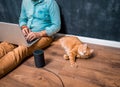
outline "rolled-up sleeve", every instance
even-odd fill
[[[26,25],[28,20],[26,14],[24,6],[25,3],[24,0],[23,0],[21,8],[21,13],[19,19],[19,25],[22,26],[22,25]]]
[[[51,2],[49,6],[49,10],[51,22],[51,26],[45,28],[47,35],[50,36],[56,33],[60,30],[61,26],[60,13],[60,11],[57,3],[55,2],[57,1],[51,0],[50,0]]]

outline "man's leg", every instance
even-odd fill
[[[44,37],[40,39],[40,40],[30,47],[19,46],[12,51],[9,52],[4,56],[0,59],[0,78],[4,76],[6,74],[12,70],[16,67],[17,67],[17,65],[21,63],[21,61],[27,57],[28,56],[32,55],[33,51],[39,49],[45,48],[45,47],[49,46],[52,41],[52,38],[50,37]]]
[[[10,51],[17,47],[17,46],[11,44],[6,42],[1,42],[0,45],[0,59],[2,57]]]

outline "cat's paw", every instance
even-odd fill
[[[69,58],[69,56],[65,54],[63,55],[65,56],[63,56],[65,60],[68,60]]]
[[[82,56],[78,55],[77,54],[76,58],[80,58]]]
[[[72,62],[71,67],[76,68],[79,66],[75,63],[73,63]]]

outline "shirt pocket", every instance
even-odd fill
[[[41,9],[37,9],[37,10],[35,14],[36,17],[43,20],[49,20],[49,13],[47,9],[43,8]]]

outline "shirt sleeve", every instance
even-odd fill
[[[60,13],[58,5],[55,0],[49,0],[51,1],[49,7],[49,11],[51,22],[51,26],[47,27],[45,28],[47,29],[45,29],[48,36],[50,36],[56,33],[60,30],[61,26]]]
[[[24,0],[23,0],[21,8],[21,13],[19,19],[19,25],[22,26],[27,24],[27,18],[24,5],[25,4]]]

